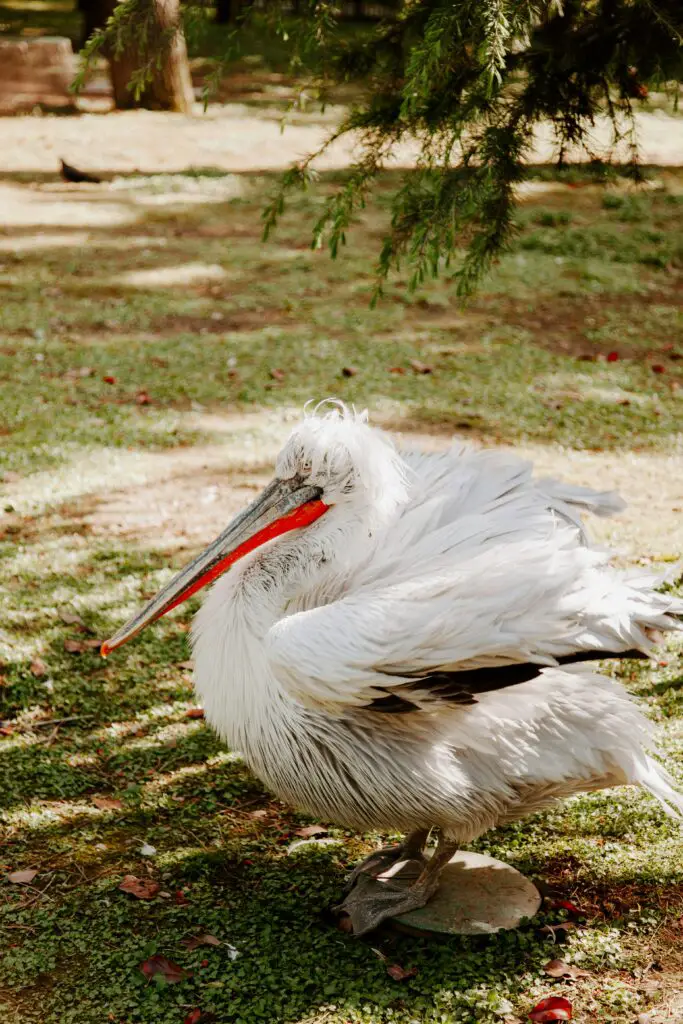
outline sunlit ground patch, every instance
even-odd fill
[[[489,834],[476,845],[545,880],[555,896],[579,907],[579,925],[560,949],[532,925],[485,941],[424,944],[405,936],[377,940],[384,956],[419,973],[398,986],[371,946],[348,940],[325,923],[322,910],[338,901],[350,864],[386,837],[353,835],[324,822],[338,844],[291,857],[286,853],[309,820],[274,800],[196,714],[187,639],[193,607],[182,607],[105,661],[81,643],[109,636],[194,550],[213,537],[269,476],[281,441],[308,398],[341,397],[403,432],[403,443],[443,449],[454,434],[534,458],[538,473],[623,492],[631,506],[621,518],[590,525],[629,565],[676,558],[683,549],[680,479],[680,262],[675,262],[682,208],[656,189],[627,204],[604,202],[602,187],[528,191],[515,247],[471,307],[458,307],[451,273],[411,294],[401,274],[389,284],[386,301],[370,311],[373,253],[386,221],[382,202],[364,210],[340,262],[309,250],[308,223],[319,215],[327,184],[298,198],[269,249],[260,243],[260,205],[271,182],[249,182],[247,191],[218,202],[219,187],[143,181],[107,190],[101,206],[127,210],[135,223],[80,225],[99,201],[70,192],[20,190],[27,224],[77,206],[73,247],[60,244],[67,229],[44,227],[44,245],[20,247],[31,232],[15,224],[17,251],[1,250],[0,389],[3,466],[2,564],[0,678],[3,844],[0,915],[6,1024],[100,1024],[103,1012],[139,1024],[181,1024],[195,1006],[223,1021],[377,1024],[520,1018],[556,984],[542,968],[557,955],[591,972],[589,978],[561,985],[575,1003],[575,1017],[629,1024],[653,1002],[641,981],[656,974],[666,1006],[680,990],[677,922],[683,913],[680,830],[651,799],[626,789],[574,799],[553,812]],[[643,699],[659,730],[662,753],[675,778],[683,779],[682,696],[674,641],[659,665],[624,664],[612,670]],[[164,988],[146,982],[138,964],[157,953],[180,963],[193,977]],[[145,902],[118,889],[125,874],[158,882],[160,894]],[[207,932],[241,951],[232,961],[225,945],[188,950],[181,939]],[[29,888],[5,880],[4,874],[26,868],[38,871]],[[125,282],[129,272],[168,276],[163,286]],[[184,267],[201,268],[199,277],[172,280]],[[568,915],[560,906],[541,919],[556,924]],[[206,277],[206,268],[220,267],[228,276]]]
[[[228,277],[227,272],[221,267],[215,264],[206,264],[190,263],[182,266],[145,270],[133,270],[119,276],[116,283],[135,287],[155,287],[166,288],[181,285],[190,285],[221,281]]]

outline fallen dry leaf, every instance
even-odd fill
[[[39,872],[34,869],[24,869],[11,872],[7,877],[10,882],[14,884],[30,884]]]
[[[359,371],[357,367],[353,366],[347,366],[342,368],[342,376],[349,378],[357,375]]]
[[[185,713],[185,717],[192,719],[202,719],[205,717],[203,708],[190,708]]]
[[[178,983],[191,976],[191,972],[189,972],[162,955],[155,955],[142,962],[138,967],[148,980],[152,978],[156,975],[162,975],[168,984],[173,984]]]
[[[101,646],[101,641],[94,638],[83,640],[77,640],[69,638],[64,641],[64,650],[69,653],[80,654],[88,650],[99,649]]]
[[[286,375],[284,373],[281,369],[275,368],[270,370],[269,375],[272,379],[280,382],[284,380]]]
[[[549,1024],[549,1022],[572,1020],[572,1004],[565,997],[551,996],[539,1002],[527,1016],[536,1024]]]
[[[258,809],[248,813],[248,817],[254,819],[262,819],[268,816],[269,812],[265,809]]]
[[[64,642],[64,650],[69,653],[83,653],[86,649],[85,645],[83,642],[72,639],[66,639]]]
[[[662,374],[666,372],[665,366],[661,364],[653,364],[651,367],[652,372],[659,374]]]
[[[399,982],[415,976],[419,973],[415,967],[406,970],[400,964],[390,964],[386,969],[388,975],[394,980]]]
[[[83,620],[79,615],[74,612],[71,612],[67,610],[62,610],[60,613],[60,617],[63,622],[68,625],[77,625],[86,628]]]
[[[99,809],[106,810],[116,810],[123,809],[124,806],[121,800],[115,798],[105,797],[96,797],[98,796],[92,798],[92,804]],[[130,878],[134,876],[126,876]]]
[[[193,670],[194,666],[194,661],[189,660],[179,663],[177,667],[184,670]]]
[[[313,837],[319,835],[328,833],[328,829],[320,825],[311,825],[295,830],[295,835],[305,838]]]
[[[409,361],[411,367],[415,373],[420,374],[430,374],[434,371],[432,366],[421,361],[416,359],[413,359]]]
[[[136,398],[136,403],[139,405],[146,405],[151,404],[152,399],[147,391],[142,390],[137,393]]]
[[[42,677],[47,673],[48,669],[44,661],[41,658],[37,657],[31,662],[30,669],[31,673],[36,677]]]
[[[134,896],[139,899],[148,900],[154,898],[160,889],[159,883],[150,879],[141,879],[133,875],[125,875],[118,888],[124,892]]]
[[[545,965],[543,969],[546,974],[554,978],[568,978],[575,979],[579,977],[589,977],[589,972],[578,968],[563,961],[555,958]]]
[[[568,900],[560,899],[552,902],[551,909],[563,909],[574,915],[583,916],[583,911],[572,902]]]
[[[398,366],[389,367],[389,373],[400,375],[404,375],[406,371],[404,367]]]
[[[210,933],[204,933],[196,936],[191,936],[181,940],[181,945],[185,946],[188,950],[193,950],[202,945],[219,946],[222,942]]]
[[[195,1008],[187,1015],[182,1024],[213,1024],[217,1019],[216,1015],[210,1011],[205,1012],[200,1010],[199,1008]]]
[[[3,722],[0,722],[0,736],[9,736],[13,734],[13,728],[11,724]]]

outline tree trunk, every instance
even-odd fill
[[[215,20],[216,24],[235,24],[243,20],[244,15],[252,5],[253,0],[215,0]],[[294,5],[298,7],[299,0],[290,0]]]
[[[80,48],[82,48],[93,33],[96,30],[104,25],[113,8],[110,0],[78,0],[77,7],[82,15],[82,21],[80,37]]]
[[[152,31],[149,46],[154,46],[153,35],[157,36],[162,50],[161,69],[153,67],[152,80],[146,84],[139,96],[129,86],[132,77],[149,57],[148,53],[142,53],[134,43],[128,46],[118,55],[110,48],[103,51],[109,62],[115,105],[117,109],[128,109],[138,107],[169,110],[191,114],[194,97],[189,68],[185,39],[180,27],[180,0],[149,0],[152,18]],[[84,15],[84,32],[89,36],[94,30],[103,26],[114,10],[119,0],[79,0],[79,7]],[[169,34],[176,28],[175,34],[169,40]]]
[[[161,72],[154,79],[151,85],[151,89],[161,109],[173,110],[191,115],[194,97],[189,67],[186,43],[181,25],[180,10],[180,0],[153,0],[155,16],[161,30],[166,33],[175,30],[172,39],[167,48]]]
[[[216,0],[216,15],[215,19],[217,24],[234,24],[238,19],[241,12],[242,4],[241,0]]]

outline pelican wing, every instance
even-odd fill
[[[474,702],[477,694],[523,682],[539,674],[543,666],[614,656],[632,656],[652,650],[648,630],[674,628],[673,614],[683,613],[683,603],[652,589],[658,580],[646,574],[621,574],[607,566],[605,553],[589,548],[579,514],[587,508],[602,515],[621,507],[615,496],[533,479],[530,466],[505,453],[456,450],[441,456],[407,456],[406,462],[413,475],[412,499],[387,534],[379,538],[372,556],[337,600],[284,617],[269,632],[266,643],[273,671],[292,695],[306,706],[357,706],[380,712],[395,712]]]

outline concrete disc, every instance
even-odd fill
[[[498,860],[481,854],[459,851],[444,869],[439,890],[426,906],[391,919],[399,929],[421,934],[428,933],[463,934],[469,935],[493,933],[518,927],[523,919],[533,917],[540,908],[542,897],[534,885],[517,870]],[[389,872],[383,877],[388,880]],[[376,880],[382,882],[382,875]]]

